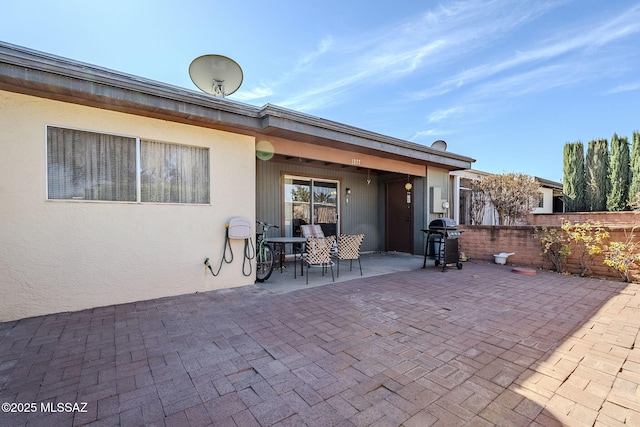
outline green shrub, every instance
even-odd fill
[[[566,233],[560,228],[549,228],[543,225],[539,238],[542,249],[542,257],[550,261],[553,265],[555,271],[564,274],[566,273],[566,262],[571,252],[571,246],[569,243]],[[538,237],[538,231],[536,227],[534,237]]]
[[[572,223],[569,221],[564,221],[561,228],[566,233],[568,242],[578,253],[578,258],[580,266],[580,276],[584,276],[588,271],[588,261],[592,260],[594,255],[602,253],[604,245],[604,240],[608,238],[609,234],[600,221],[594,221],[588,220],[583,223]]]
[[[634,226],[629,234],[625,228],[625,242],[616,241],[610,242],[605,248],[604,253],[605,255],[604,264],[616,271],[625,282],[631,281],[630,272],[630,268],[635,265],[640,267],[640,242],[635,241],[635,231],[637,227]]]
[[[553,264],[555,271],[565,274],[566,270],[567,258],[576,251],[580,266],[580,276],[584,276],[588,271],[589,262],[594,255],[602,253],[605,246],[603,241],[609,237],[609,233],[603,226],[601,222],[588,220],[583,223],[573,223],[563,219],[561,227],[557,228],[542,227],[542,231],[539,236],[537,228],[534,237],[539,238],[543,251],[541,255]]]

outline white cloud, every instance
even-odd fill
[[[410,139],[410,141],[415,142],[419,142],[423,140],[429,140],[433,139],[434,136],[441,136],[446,134],[448,133],[438,129],[429,129],[427,130],[419,131],[414,134]]]
[[[588,54],[595,49],[602,47],[617,40],[640,32],[640,5],[636,5],[622,14],[595,26],[582,24],[577,24],[539,42],[537,47],[527,50],[518,50],[510,57],[502,61],[484,64],[465,70],[433,87],[410,94],[413,99],[420,99],[442,95],[474,83],[510,72],[523,74],[521,78],[524,82],[530,79],[537,71],[532,71],[530,67],[543,67],[536,73],[545,74],[548,68],[547,61],[555,60],[565,64],[564,71],[573,74],[573,78],[566,79],[567,83],[576,83],[577,76],[570,69],[582,62],[571,55],[582,52]],[[559,79],[553,79],[554,83],[546,86],[555,88]],[[517,81],[517,77],[508,78],[512,85]],[[583,73],[581,77],[586,77],[590,73]],[[496,83],[495,88],[500,90]]]
[[[379,85],[382,89],[395,80],[416,73],[423,73],[427,70],[437,70],[445,64],[463,60],[467,52],[490,44],[491,40],[503,36],[518,27],[557,6],[559,2],[538,1],[526,2],[514,6],[510,0],[471,0],[450,3],[388,27],[374,30],[354,40],[331,38],[322,40],[317,50],[304,56],[295,68],[296,72],[288,76],[290,83],[295,84],[294,79],[303,76],[308,64],[314,63],[314,74],[306,82],[305,88],[279,103],[298,109],[300,105],[314,105],[316,109],[323,104],[318,99],[303,101],[304,99],[321,97],[325,102],[331,102],[332,94],[343,93],[352,89]],[[503,16],[498,21],[495,15],[498,10]]]
[[[580,64],[559,64],[536,68],[529,71],[507,76],[501,77],[476,86],[470,93],[478,102],[482,99],[491,99],[520,96],[524,95],[528,93],[539,92],[576,83],[579,79],[577,77],[580,73]],[[594,68],[594,64],[591,64],[590,72]]]
[[[467,108],[463,106],[459,106],[446,109],[440,109],[433,112],[429,115],[427,119],[429,123],[437,122],[451,118],[453,116],[460,116],[466,112]]]
[[[470,0],[447,3],[420,15],[381,29],[375,29],[355,39],[344,39],[334,34],[319,41],[317,48],[301,57],[293,69],[278,82],[278,87],[288,87],[287,94],[275,102],[286,107],[308,111],[343,102],[351,91],[375,88],[384,91],[398,79],[420,77],[420,82],[429,77],[433,83],[426,88],[407,94],[405,100],[417,100],[435,97],[468,88],[466,95],[474,97],[469,102],[479,103],[481,95],[490,99],[548,89],[590,78],[593,72],[581,66],[581,61],[603,46],[640,32],[640,6],[636,5],[625,12],[600,24],[567,22],[559,32],[553,33],[529,47],[521,48],[501,60],[484,62],[456,73],[452,77],[442,78],[445,70],[460,68],[468,64],[471,56],[476,59],[486,52],[488,57],[495,57],[494,44],[518,37],[516,30],[558,7],[567,1],[523,1],[515,4],[510,0]],[[442,120],[434,112],[429,121]]]
[[[607,90],[607,94],[612,94],[631,91],[640,90],[640,82],[634,82],[636,83],[632,83],[625,85],[621,85],[614,88],[608,91]]]
[[[230,96],[234,99],[238,101],[245,102],[257,99],[266,98],[264,97],[272,96],[274,93],[273,89],[266,87],[257,87],[247,91],[243,90],[237,92]]]
[[[243,102],[246,102],[273,96],[279,92],[275,88],[286,86],[289,81],[290,81],[310,67],[317,59],[330,50],[333,40],[331,35],[321,40],[317,49],[311,52],[304,54],[293,69],[268,84],[262,81],[260,86],[247,91],[240,91],[232,95],[233,99]],[[292,101],[287,103],[283,102],[278,103],[282,106],[290,108],[297,108],[298,104]],[[310,108],[319,101],[312,101],[309,105]]]
[[[298,63],[295,69],[300,70],[305,68],[311,65],[321,56],[329,51],[333,43],[333,37],[328,36],[321,40],[317,49],[311,52],[304,54]]]

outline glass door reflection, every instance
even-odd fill
[[[319,224],[323,230],[325,236],[338,235],[339,182],[335,181],[292,176],[284,176],[284,202],[285,236],[301,236],[300,225],[309,224]]]

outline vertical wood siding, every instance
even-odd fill
[[[379,226],[379,217],[384,214],[379,208],[378,201],[380,181],[373,175],[371,185],[366,184],[367,173],[353,173],[301,164],[280,163],[275,161],[258,161],[256,171],[257,210],[256,215],[257,220],[267,221],[283,227],[283,175],[290,175],[339,181],[339,189],[340,209],[339,214],[340,232],[344,234],[365,234],[362,250],[367,251],[380,250],[382,242]],[[345,188],[351,188],[351,193],[348,204],[345,201]]]
[[[371,185],[366,185],[367,173],[356,173],[324,168],[302,163],[298,164],[282,163],[275,161],[264,161],[258,160],[256,170],[256,219],[283,226],[283,176],[288,175],[335,180],[339,181],[340,211],[340,232],[344,234],[365,234],[362,251],[385,250],[385,181],[389,179],[397,179],[400,174],[371,175]],[[421,229],[427,228],[430,221],[441,215],[429,213],[429,186],[438,186],[442,188],[442,197],[447,199],[450,189],[448,171],[428,168],[427,179],[414,177],[413,181],[414,225],[414,254],[424,254],[425,237]],[[345,188],[351,188],[349,203],[345,203]],[[275,230],[272,235],[278,234],[281,230]]]

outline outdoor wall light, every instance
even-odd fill
[[[351,189],[350,188],[346,188],[345,192],[346,194],[345,200],[347,204],[349,201],[349,197],[351,193]]]
[[[412,184],[409,182],[407,182],[404,187],[405,187],[406,191],[406,197],[407,207],[410,208],[411,204],[411,194]]]

